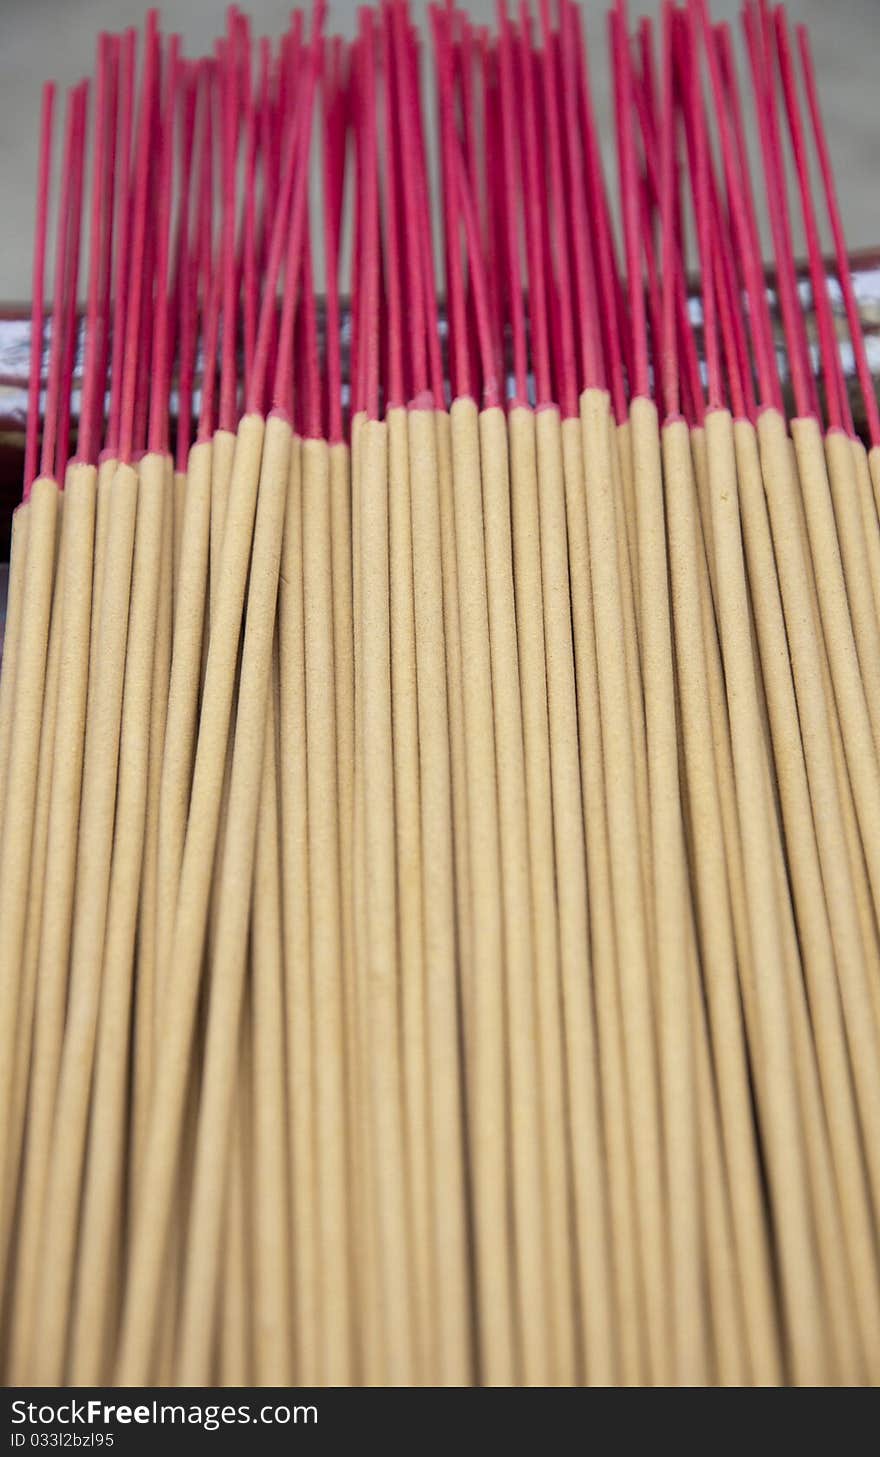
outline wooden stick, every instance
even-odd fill
[[[285,419],[273,414],[267,422],[258,496],[237,708],[213,965],[181,1315],[179,1372],[192,1385],[207,1380],[222,1227],[224,1160],[232,1108],[247,947],[267,696],[270,684],[272,649],[292,432]]]
[[[469,835],[463,688],[463,665],[453,489],[451,420],[448,412],[436,408],[434,414],[439,491],[443,585],[443,601],[452,781],[457,940],[462,989],[463,1024],[466,1050],[470,1040],[472,970],[472,929],[470,839]]]
[[[331,442],[329,450],[331,504],[331,561],[333,590],[334,669],[336,694],[337,782],[342,910],[343,987],[346,1040],[347,1089],[349,1113],[349,1153],[352,1160],[352,1177],[357,1188],[359,1177],[354,1136],[359,1109],[358,1074],[357,994],[355,973],[354,882],[353,874],[355,745],[354,740],[354,663],[351,452],[346,444]]]
[[[239,429],[229,503],[229,529],[224,540],[222,579],[224,584],[210,638],[189,818],[182,862],[172,954],[175,971],[175,1016],[168,1021],[159,1059],[143,1168],[145,1196],[133,1230],[117,1368],[120,1383],[130,1383],[148,1368],[178,1147],[209,900],[247,574],[249,566],[265,426],[261,415],[244,415]]]
[[[821,440],[816,420],[793,420],[791,428],[797,459],[819,605],[852,786],[875,905],[880,905],[880,795],[880,764],[849,614],[846,591]]]
[[[755,433],[749,422],[737,421],[734,427],[742,517],[750,578],[770,718],[777,781],[780,796],[801,958],[806,976],[823,1103],[830,1111],[831,1148],[844,1225],[854,1269],[861,1272],[853,1281],[865,1323],[865,1346],[868,1351],[876,1346],[873,1329],[876,1318],[876,1284],[862,1164],[856,1109],[852,1094],[831,927],[826,903],[796,706]],[[843,893],[834,918],[838,936],[838,963],[844,967],[852,957],[861,966],[862,952],[854,899],[847,885],[840,886],[840,869],[846,870],[846,852],[828,869],[832,882]],[[868,997],[862,1004],[868,1015],[868,1036],[872,1032]],[[849,912],[841,927],[841,911]]]
[[[305,1385],[315,1385],[319,1345],[318,1272],[314,1122],[315,1093],[313,1067],[312,965],[310,945],[308,769],[307,762],[303,580],[301,441],[295,435],[292,442],[279,591],[280,740],[284,747],[279,759],[281,824],[282,915],[284,938],[285,1011],[287,1034],[287,1085],[292,1211],[291,1287],[294,1315],[294,1349],[296,1380]]]
[[[798,699],[803,745],[810,785],[810,796],[836,952],[837,976],[849,1036],[856,1038],[865,1055],[861,1038],[873,1042],[876,1032],[869,1008],[867,965],[876,964],[876,946],[863,945],[851,876],[851,866],[835,774],[829,714],[819,662],[819,650],[805,582],[807,570],[796,521],[791,519],[795,483],[791,477],[781,419],[768,413],[759,422],[762,456],[782,590],[787,610],[788,637]],[[874,1076],[870,1060],[864,1067],[852,1064],[860,1097],[868,1099],[862,1115],[873,1121],[873,1098],[869,1088]],[[865,1149],[876,1201],[876,1171],[871,1140]]]
[[[472,1378],[462,1081],[463,1067],[460,1054],[461,981],[456,949],[456,910],[451,749],[450,684],[447,678],[448,645],[444,630],[443,553],[436,420],[440,412],[411,408],[408,412],[414,579],[420,584],[415,596],[415,618],[421,800],[422,854],[431,1158],[434,1174],[432,1186],[433,1278],[437,1296],[434,1312],[437,1381],[445,1385],[463,1384]]]
[[[92,711],[87,726],[77,858],[78,867],[71,946],[69,1007],[58,1084],[59,1119],[54,1125],[42,1238],[43,1258],[31,1356],[33,1368],[55,1381],[61,1380],[76,1226],[70,1207],[78,1201],[100,992],[100,982],[109,888],[135,527],[139,489],[137,472],[121,464],[116,473],[101,612],[100,649]]]
[[[397,1033],[400,1015],[398,982],[397,901],[395,881],[393,761],[391,747],[391,658],[389,583],[387,430],[383,424],[368,419],[361,429],[360,557],[361,561],[362,635],[359,665],[365,745],[364,776],[367,937],[366,959],[363,971],[367,1011],[369,1082],[372,1106],[372,1149],[375,1160],[380,1294],[387,1382],[406,1385],[412,1382],[411,1248],[406,1206],[406,1168],[403,1117],[403,1062]]]
[[[632,470],[631,433],[621,434],[622,427],[613,424],[610,454],[617,539],[617,546],[630,724],[633,746],[633,765],[638,822],[642,893],[649,951],[653,961],[656,957],[655,942],[651,826],[646,728],[635,571],[631,566],[626,537],[626,508],[623,482],[626,457],[630,457],[628,469]],[[629,433],[631,422],[625,422]]]
[[[365,742],[361,674],[355,673],[354,686],[355,754],[353,836],[354,850],[353,899],[355,933],[354,1020],[357,1038],[357,1051],[350,1074],[356,1081],[357,1104],[349,1139],[349,1175],[365,1215],[352,1231],[354,1299],[359,1302],[361,1317],[356,1326],[356,1368],[365,1385],[380,1385],[383,1359],[377,1242],[377,1209],[372,1184],[373,1168],[368,1046],[368,1008],[362,970],[368,947],[368,930],[366,896]],[[362,433],[367,416],[359,410],[352,421],[352,543],[353,647],[355,664],[361,660],[363,625],[361,531]]]
[[[714,1085],[711,1077],[708,1026],[704,1025],[695,1041],[703,1189],[706,1217],[705,1221],[707,1282],[709,1288],[708,1321],[714,1336],[714,1372],[718,1385],[742,1386],[747,1381],[749,1369],[745,1324],[736,1258],[729,1184],[723,1159],[723,1143]],[[694,1020],[698,1025],[705,1016],[697,965],[691,961]]]
[[[345,1018],[342,988],[339,847],[337,810],[335,701],[332,623],[332,564],[328,451],[324,443],[307,439],[302,445],[304,620],[308,764],[310,919],[312,944],[317,1162],[319,1278],[322,1314],[316,1376],[320,1384],[344,1384],[350,1377],[353,1349],[349,1217],[346,1191],[348,1174],[345,1067],[340,1056]]]
[[[552,1313],[550,1363],[553,1381],[571,1385],[575,1376],[575,1326],[572,1299],[573,1266],[568,1228],[569,1178],[566,1127],[566,1099],[562,1020],[559,998],[560,959],[555,876],[550,745],[546,683],[537,469],[533,415],[518,404],[509,411],[510,497],[518,658],[522,711],[536,987],[536,1014],[541,1084],[541,1118],[549,1266],[547,1299]]]
[[[398,909],[401,1051],[408,1179],[409,1233],[412,1255],[413,1384],[423,1382],[434,1364],[431,1308],[434,1302],[430,1230],[431,1208],[431,1179],[428,1161],[428,1104],[420,792],[410,471],[407,417],[404,409],[394,406],[386,414],[388,470],[388,529],[391,702],[394,796],[393,826],[395,841]]]
[[[62,492],[59,496],[57,559],[50,622],[31,853],[31,886],[28,900],[22,956],[19,1024],[17,1033],[11,1119],[7,1134],[6,1162],[8,1167],[6,1188],[11,1192],[18,1190],[33,1038],[42,908],[47,875],[46,861],[62,640],[62,608],[64,589],[66,546]],[[3,1250],[7,1250],[15,1204],[10,1200],[2,1213],[0,1240]]]
[[[129,1032],[134,985],[135,950],[146,824],[154,659],[156,645],[164,518],[168,506],[166,458],[150,452],[140,462],[137,517],[120,738],[115,826],[94,1057],[94,1093],[89,1130],[90,1155],[85,1179],[81,1242],[76,1263],[78,1280],[71,1327],[71,1373],[78,1385],[100,1379],[108,1340],[107,1313],[111,1272],[105,1253],[118,1237],[113,1230],[122,1204],[123,1159],[127,1129],[126,1099],[129,1077]],[[56,1115],[67,1123],[68,1139],[86,1139],[86,1108],[82,1109],[82,1129],[73,1123],[71,1111]],[[65,1273],[60,1269],[56,1279],[60,1288]]]
[[[660,446],[656,408],[650,400],[639,396],[630,408],[639,548],[642,662],[646,709],[654,902],[659,984],[660,1060],[668,1188],[674,1193],[670,1207],[670,1247],[674,1305],[675,1371],[680,1384],[703,1384],[706,1379],[705,1337],[698,1265],[693,1253],[698,1244],[701,1216],[696,1158],[698,1145],[695,1096],[694,1045],[696,1030],[691,1020],[691,996],[687,969],[693,953],[692,911],[685,862],[678,773],[678,758]]]
[[[880,623],[872,590],[866,535],[854,458],[849,437],[842,430],[829,430],[825,437],[825,456],[843,571],[843,578],[867,706],[877,752],[880,756],[880,709],[877,705],[880,698]]]
[[[667,1300],[668,1274],[663,1232],[665,1203],[660,1134],[656,1056],[652,1019],[648,940],[641,886],[642,874],[632,744],[620,736],[620,724],[631,722],[625,667],[624,626],[618,570],[608,399],[601,391],[585,391],[580,400],[584,459],[592,473],[587,476],[588,511],[609,829],[609,839],[621,989],[621,1006],[627,1030],[625,1046],[636,1187],[636,1202],[645,1293],[651,1380],[663,1385],[670,1355]]]
[[[163,1005],[173,930],[174,911],[184,844],[195,746],[204,626],[207,602],[212,450],[211,441],[199,441],[190,449],[186,501],[181,540],[181,562],[175,595],[172,655],[158,821],[157,915],[157,958],[159,977],[156,995],[157,1010]],[[157,1017],[157,1036],[162,1019]]]
[[[17,1251],[15,1294],[10,1337],[10,1372],[19,1382],[25,1379],[28,1368],[40,1236],[65,1013],[85,735],[96,492],[95,468],[77,465],[69,471],[64,512],[66,531],[62,645],[56,737],[46,855],[54,870],[45,885],[37,982],[37,995]]]
[[[7,776],[0,826],[0,1054],[0,1127],[7,1131],[11,1128],[16,1040],[21,985],[20,979],[28,898],[27,890],[31,859],[33,823],[36,799],[40,741],[54,577],[59,493],[55,481],[41,476],[34,483],[28,507],[27,548],[22,585],[21,622],[10,672],[14,680],[14,698],[8,755]],[[12,1192],[6,1187],[7,1169],[0,1174],[0,1211],[4,1214]],[[0,1252],[5,1266],[6,1240]]]
[[[726,1168],[728,1174],[750,1370],[754,1379],[774,1384],[782,1377],[768,1238],[753,1122],[746,1037],[737,982],[738,967],[724,844],[719,786],[712,746],[712,726],[698,588],[700,540],[695,487],[687,428],[682,421],[670,421],[663,426],[662,439],[673,614],[685,765],[694,850],[696,903]]]
[[[875,504],[878,513],[880,517],[880,446],[873,444],[868,454],[869,468],[873,489]]]
[[[490,1385],[509,1385],[516,1380],[511,1280],[511,1255],[505,1146],[507,1121],[504,1079],[504,964],[493,709],[481,483],[478,415],[474,402],[461,397],[451,410],[455,528],[460,615],[471,888],[472,965],[480,970],[471,987],[473,1040],[468,1052],[472,1081],[472,1167],[475,1195],[478,1330],[481,1379]]]
[[[591,961],[594,977],[604,1133],[609,1193],[609,1231],[622,1381],[626,1385],[640,1384],[645,1369],[642,1302],[632,1189],[632,1157],[623,1057],[616,944],[610,874],[604,773],[601,754],[595,751],[602,740],[592,578],[590,565],[585,478],[579,418],[574,417],[561,421],[572,626],[589,903]],[[546,689],[541,685],[546,714]]]
[[[263,771],[256,846],[252,939],[254,1165],[254,1278],[254,1372],[257,1385],[275,1385],[291,1380],[291,1359],[288,1154],[285,1077],[285,1045],[283,1007],[283,953],[278,802],[275,685],[273,681],[267,700]]]
[[[488,608],[494,715],[504,926],[512,1161],[515,1294],[522,1379],[526,1385],[547,1385],[553,1370],[550,1360],[554,1342],[548,1286],[549,1252],[542,1185],[539,1062],[536,1036],[535,949],[533,944],[522,713],[515,616],[507,435],[505,417],[498,407],[481,411],[479,421]]]
[[[211,443],[210,567],[209,586],[210,617],[211,623],[216,618],[218,607],[218,595],[223,579],[222,557],[224,536],[237,446],[237,436],[232,432],[221,428],[214,431]]]
[[[100,460],[97,471],[96,510],[94,531],[93,570],[91,597],[91,627],[88,684],[89,690],[88,705],[91,712],[97,674],[96,666],[100,643],[100,623],[111,504],[112,488],[119,462],[115,455],[105,455]]]
[[[160,984],[157,936],[159,814],[171,668],[173,603],[174,591],[174,475],[172,458],[166,454],[164,462],[164,492],[161,553],[150,710],[149,753],[142,878],[138,924],[134,1025],[134,1165],[138,1169],[145,1141],[157,1020],[157,1000]]]
[[[774,1096],[766,1124],[769,1171],[777,1230],[784,1231],[780,1244],[784,1297],[789,1317],[788,1336],[795,1380],[810,1382],[824,1367],[826,1346],[821,1302],[812,1253],[802,1129],[797,1108],[791,1030],[785,1001],[782,932],[775,882],[770,814],[763,768],[764,747],[748,637],[749,614],[742,557],[735,464],[730,416],[723,410],[712,410],[706,419],[710,487],[725,673],[727,679],[736,785],[754,956],[760,945],[763,968],[755,986],[764,1052],[772,1045],[774,1054],[765,1071]]]
[[[251,1242],[248,1229],[249,1191],[253,1186],[248,1165],[249,1123],[249,1100],[251,1076],[250,987],[244,989],[237,1059],[237,1076],[230,1121],[228,1162],[224,1206],[222,1280],[218,1277],[217,1303],[219,1307],[217,1371],[222,1385],[246,1384],[253,1379],[252,1352],[252,1301]]]
[[[862,519],[875,611],[880,615],[880,520],[874,500],[867,453],[863,441],[854,437],[850,443],[854,459],[858,492],[862,514]]]
[[[31,512],[28,502],[23,502],[15,510],[12,517],[9,572],[7,588],[6,612],[0,678],[0,818],[3,814],[13,717],[15,682],[24,597],[28,530]]]

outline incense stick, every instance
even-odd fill
[[[700,0],[631,23],[621,0],[588,51],[574,0],[500,10],[494,32],[453,6],[430,8],[437,139],[425,125],[421,39],[404,0],[362,12],[353,44],[328,35],[318,0],[309,36],[297,11],[276,45],[233,8],[210,57],[188,59],[150,12],[138,66],[134,31],[98,37],[93,124],[83,81],[69,95],[55,229],[48,384],[40,396],[53,86],[42,100],[24,503],[15,516],[6,653],[0,683],[0,960],[3,964],[0,1213],[5,1373],[11,1381],[299,1385],[858,1384],[875,1380],[880,1339],[880,838],[880,424],[808,42],[762,0],[742,17],[776,275],[768,287],[733,37]],[[820,241],[824,198],[859,387],[850,396]],[[89,221],[83,369],[77,374],[77,294],[86,179]],[[610,118],[595,108],[589,73],[605,47],[615,90]],[[818,347],[802,308],[794,227],[804,235]],[[437,300],[435,219],[446,301]],[[605,181],[606,127],[618,162]]]

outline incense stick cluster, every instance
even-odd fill
[[[40,390],[55,88],[44,90],[34,265],[33,361],[23,506],[16,512],[0,708],[0,1233],[3,1373],[12,1383],[852,1384],[880,1378],[880,430],[806,34],[763,4],[743,11],[747,74],[736,75],[732,33],[695,0],[631,29],[621,0],[590,50],[614,75],[614,117],[595,118],[582,20],[570,0],[500,14],[492,35],[453,8],[431,10],[428,56],[401,0],[362,10],[354,43],[328,36],[322,3],[272,44],[234,7],[211,56],[191,61],[150,13],[144,35],[100,36],[96,77],[69,92],[57,189],[48,388]],[[854,434],[821,245],[829,226],[870,436]],[[783,330],[773,331],[757,224],[759,188],[769,213]],[[76,441],[70,439],[79,281],[85,289],[85,352]],[[436,81],[438,191],[426,143],[427,75]],[[795,249],[809,259],[816,330],[801,311]],[[617,175],[603,175],[600,126],[615,132]],[[758,117],[760,166],[747,153],[744,111]],[[699,264],[701,309],[688,306],[687,272]]]

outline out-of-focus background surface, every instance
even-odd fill
[[[93,72],[97,33],[142,24],[147,5],[141,0],[0,0],[0,174],[3,183],[0,211],[0,302],[29,300],[40,83],[52,77],[63,87]],[[789,0],[790,22],[809,24],[849,243],[853,249],[880,244],[880,108],[877,91],[880,69],[880,0]],[[605,18],[609,0],[588,0],[581,6],[586,25],[597,114],[602,123],[606,168],[613,168],[612,115]],[[159,6],[164,28],[181,32],[188,54],[205,54],[225,24],[225,4],[218,0],[179,0]],[[285,27],[292,0],[241,0],[241,7],[250,14],[257,34],[276,35]],[[329,0],[328,29],[350,36],[355,32],[356,0]],[[740,0],[710,0],[713,18],[733,25],[744,82],[745,72],[739,22]],[[496,0],[465,0],[464,6],[476,24],[495,26]],[[660,0],[630,0],[630,20],[647,13],[659,22]],[[412,0],[413,15],[425,24],[426,0]],[[753,149],[753,164],[759,168],[757,151]]]

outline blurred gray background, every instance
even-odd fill
[[[146,8],[142,0],[0,0],[0,141],[3,189],[0,213],[0,302],[29,300],[40,83],[51,77],[64,87],[93,72],[95,39],[100,29],[119,30],[130,24],[141,25]],[[880,0],[790,0],[790,21],[806,21],[810,28],[848,240],[852,249],[880,244],[878,185],[880,174],[880,107],[877,100],[880,63]],[[606,167],[613,166],[610,77],[606,56],[605,0],[588,0],[582,5],[591,51],[591,68],[597,112],[602,124]],[[224,25],[225,5],[211,0],[180,0],[161,8],[164,29],[181,31],[189,55],[207,52]],[[250,12],[256,34],[277,35],[285,25],[290,6],[282,0],[242,0],[242,7]],[[357,21],[354,0],[330,0],[328,29],[351,36]],[[740,60],[744,61],[738,22],[740,0],[711,0],[712,17],[733,22]],[[494,23],[495,0],[470,0],[466,7],[477,24]],[[659,17],[659,0],[630,0],[631,20],[644,13]],[[413,14],[423,20],[424,0],[413,0]],[[753,149],[753,165],[759,169],[758,152]],[[58,106],[56,133],[64,110]],[[433,132],[433,107],[427,119]]]

